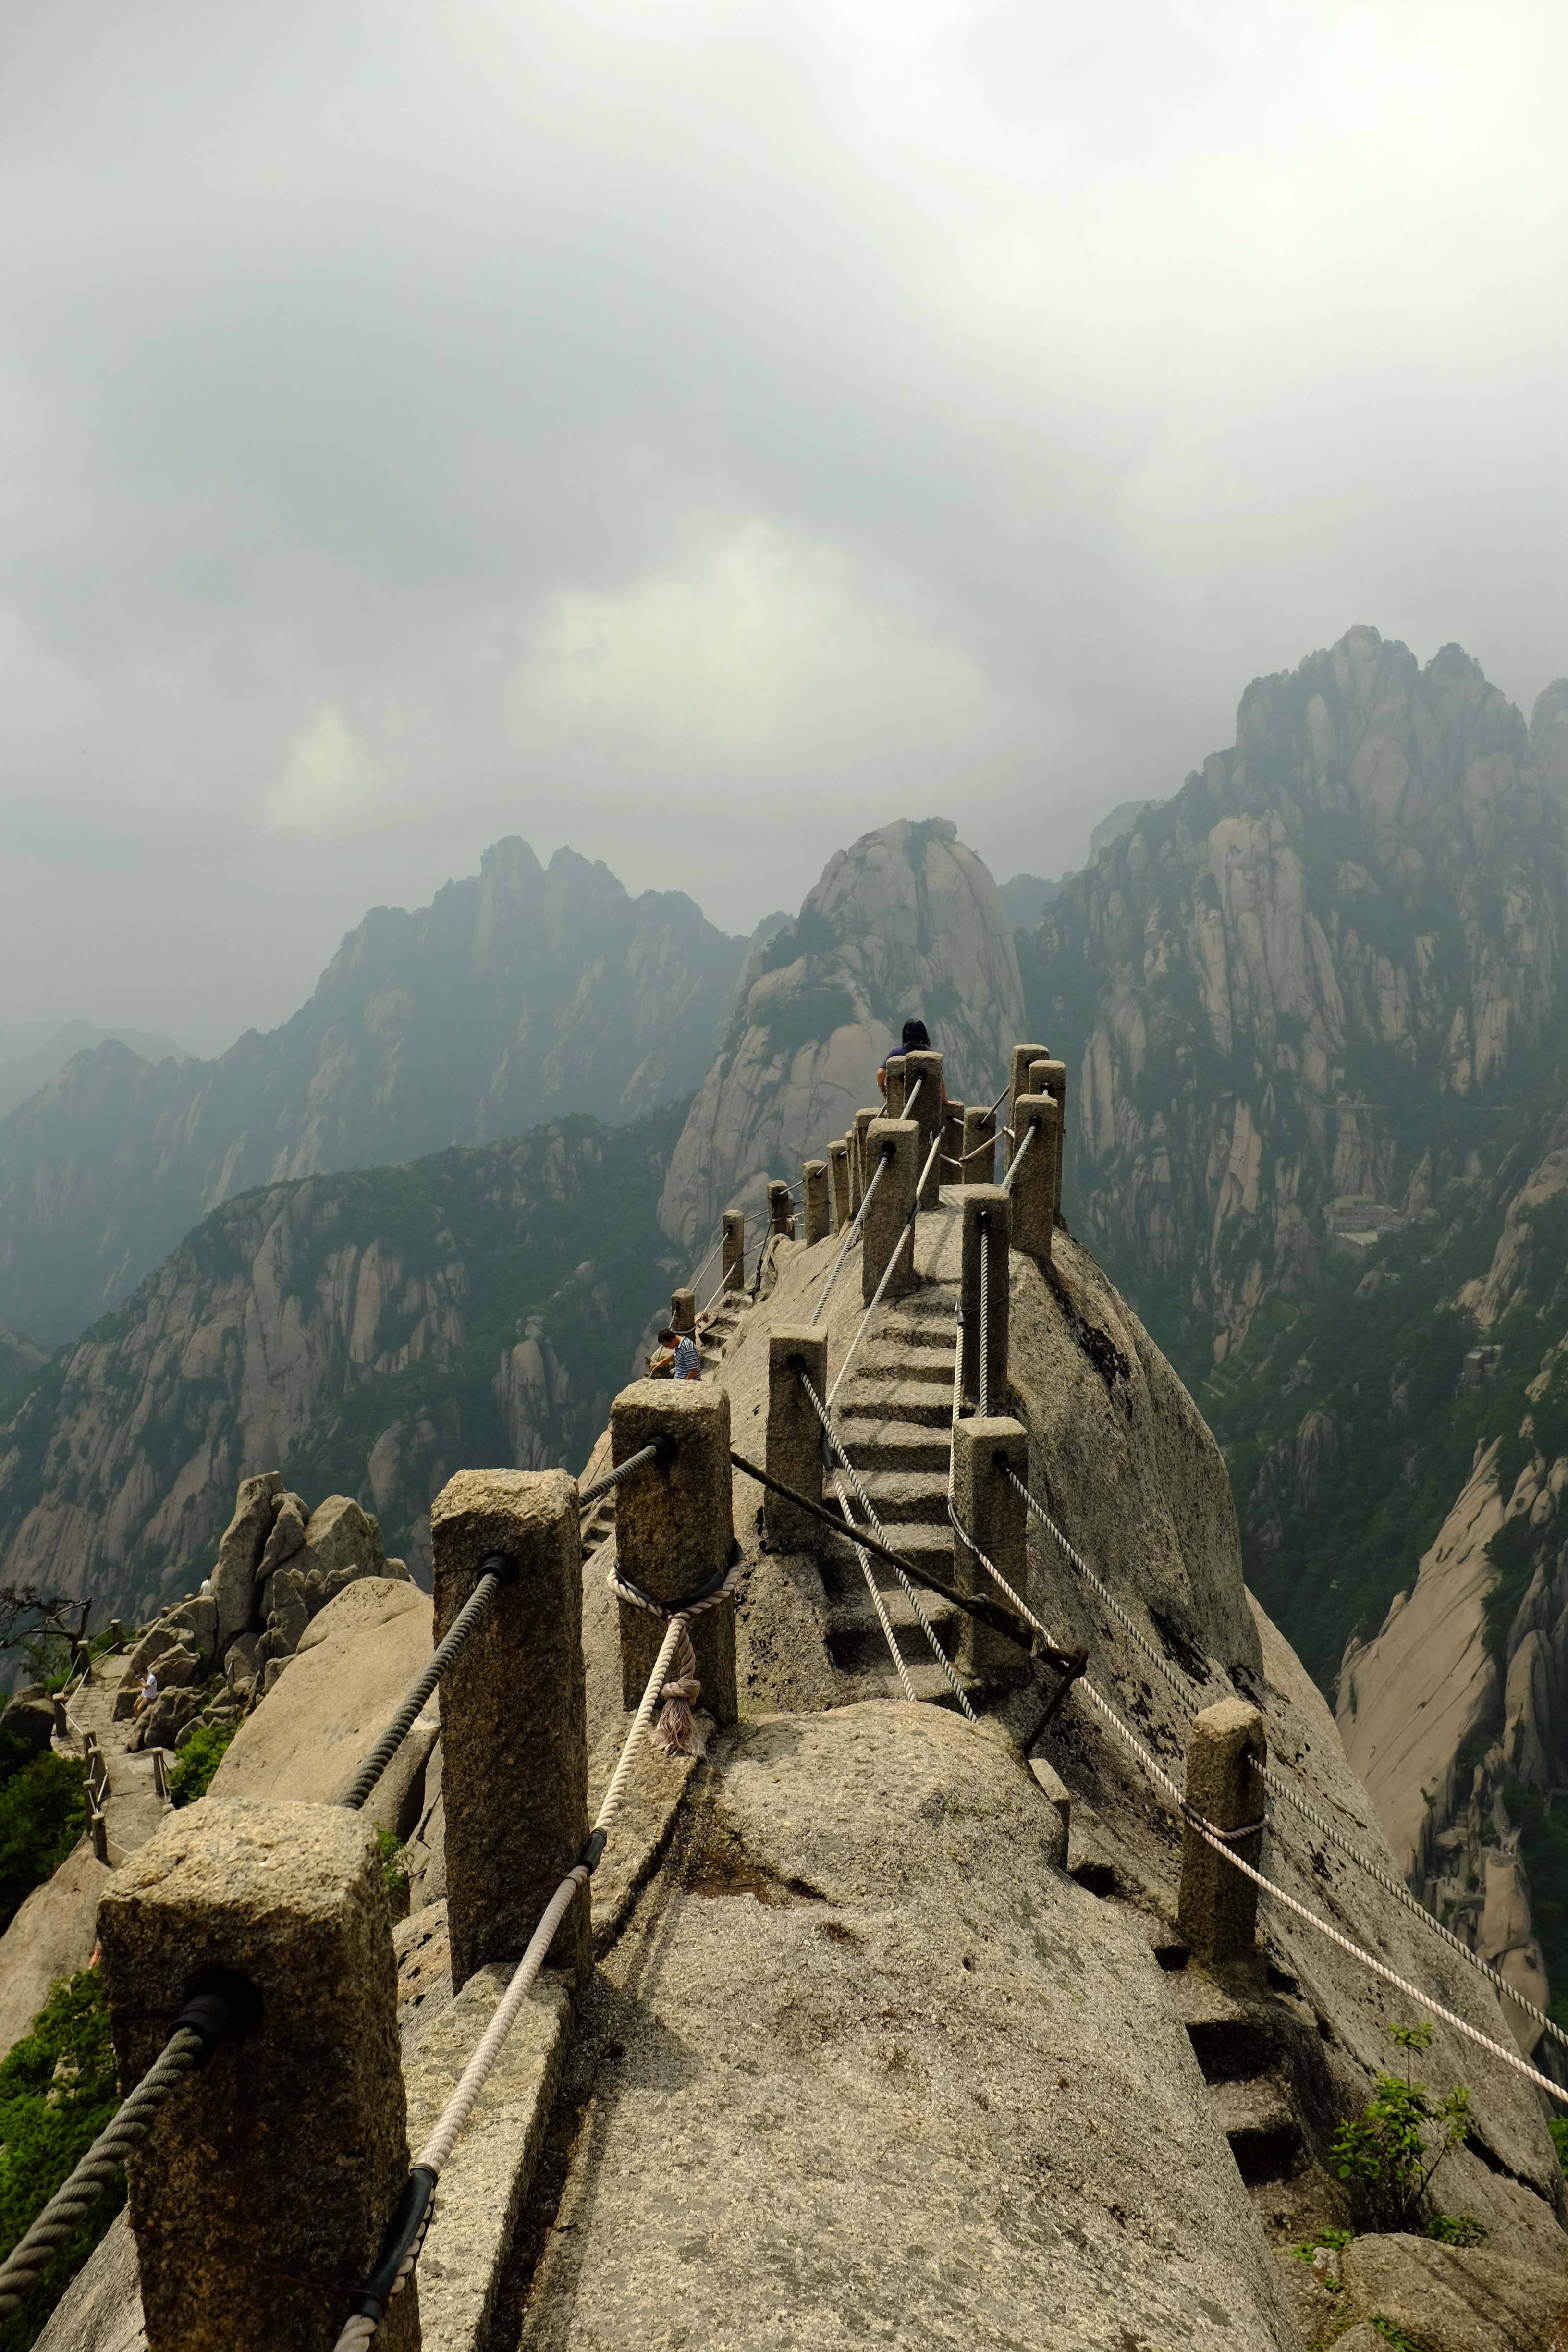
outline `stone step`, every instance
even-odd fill
[[[858,1463],[855,1465],[879,1517],[890,1528],[896,1524],[921,1524],[948,1528],[947,1501],[948,1480],[945,1468],[911,1471],[874,1467],[862,1470]],[[895,1549],[900,1538],[893,1538]]]
[[[879,1414],[868,1415],[850,1412],[842,1417],[842,1433],[846,1452],[863,1478],[871,1470],[893,1470],[911,1472],[941,1470],[945,1475],[950,1454],[950,1437],[945,1427],[905,1423]]]
[[[914,1381],[937,1384],[946,1390],[952,1390],[955,1350],[907,1347],[894,1339],[867,1341],[856,1361],[846,1394],[853,1394],[865,1383],[876,1383],[879,1390],[889,1382]]]
[[[1212,2108],[1228,2142],[1244,2182],[1252,2185],[1287,2179],[1296,2170],[1303,2153],[1300,2128],[1286,2089],[1277,2079],[1268,2075],[1250,2079],[1220,2081],[1210,2087]]]
[[[928,1426],[947,1425],[951,1420],[951,1364],[947,1381],[929,1382],[905,1378],[875,1384],[860,1394],[861,1383],[853,1376],[843,1399],[841,1417],[845,1427],[847,1444],[852,1423],[910,1423]],[[872,1434],[871,1427],[855,1433]]]

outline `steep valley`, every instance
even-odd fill
[[[295,1487],[350,1494],[380,1518],[385,1547],[424,1574],[428,1559],[428,1502],[455,1468],[474,1462],[535,1467],[584,1457],[630,1369],[637,1338],[681,1271],[654,1221],[659,1189],[685,1109],[682,1105],[612,1130],[582,1117],[540,1127],[509,1143],[445,1152],[406,1166],[266,1185],[215,1210],[119,1308],[32,1373],[0,1423],[0,1549],[5,1582],[94,1596],[95,1615],[145,1619],[214,1549],[243,1475],[282,1467]]]

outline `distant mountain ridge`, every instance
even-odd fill
[[[441,1153],[404,1167],[311,1176],[250,1191],[210,1213],[113,1314],[38,1369],[0,1422],[0,1580],[95,1596],[95,1619],[152,1615],[222,1533],[239,1478],[281,1465],[294,1484],[351,1494],[379,1517],[388,1550],[427,1570],[429,1501],[455,1469],[481,1461],[533,1469],[584,1459],[630,1370],[637,1340],[679,1272],[654,1220],[659,1190],[684,1105],[609,1129],[582,1117],[546,1124],[508,1142]]]
[[[542,867],[526,842],[508,838],[486,852],[479,877],[447,884],[423,910],[374,908],[346,939],[307,1003],[279,1031],[247,1034],[217,1061],[149,1064],[113,1043],[78,1055],[0,1125],[0,1323],[54,1346],[117,1304],[209,1209],[257,1185],[353,1167],[402,1163],[452,1144],[479,1144],[579,1112],[621,1122],[689,1093],[705,1076],[749,943],[716,929],[684,894],[647,892],[633,899],[606,867],[563,848]]]
[[[171,1038],[160,1033],[121,1027],[104,1028],[82,1020],[0,1033],[0,1119],[37,1092],[76,1055],[109,1040],[118,1042],[144,1061],[186,1060],[183,1049]]]
[[[1553,781],[1560,688],[1540,698],[1534,730],[1458,646],[1421,667],[1405,646],[1359,627],[1291,672],[1256,681],[1240,701],[1235,749],[1212,755],[1172,799],[1143,805],[1062,888],[1021,954],[1032,1032],[1069,1062],[1069,1213],[1192,1378],[1239,1341],[1267,1301],[1321,1263],[1333,1202],[1355,1195],[1392,1222],[1443,1190],[1511,1101],[1529,1102],[1563,1030],[1568,925],[1568,810]]]

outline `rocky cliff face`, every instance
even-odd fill
[[[1568,824],[1542,761],[1556,756],[1560,688],[1542,697],[1534,730],[1455,646],[1421,668],[1406,647],[1358,628],[1293,672],[1257,682],[1241,700],[1235,749],[1212,756],[1171,801],[1143,806],[1047,909],[1024,959],[1031,1030],[1068,1058],[1078,1082],[1070,1210],[1164,1334],[1200,1318],[1218,1359],[1237,1343],[1269,1294],[1297,1283],[1321,1257],[1334,1202],[1359,1201],[1362,1226],[1382,1231],[1461,1174],[1500,1104],[1526,1091],[1563,1024],[1563,961],[1568,936]],[[1194,1370],[1205,1350],[1189,1346],[1182,1360]]]
[[[147,1062],[112,1041],[79,1055],[0,1126],[0,1320],[54,1346],[118,1303],[207,1210],[254,1186],[324,1171],[405,1161],[449,1145],[489,1142],[578,1111],[618,1122],[689,1094],[705,1073],[746,951],[679,893],[629,896],[606,868],[562,849],[544,869],[525,843],[511,838],[487,852],[479,877],[447,885],[424,910],[374,909],[345,940],[308,1004],[270,1035],[249,1033],[217,1062]]]
[[[707,1235],[725,1206],[761,1207],[766,1177],[797,1167],[846,1130],[858,1108],[877,1099],[875,1072],[906,1017],[923,1017],[944,1062],[949,1094],[989,1100],[1005,1082],[1006,1048],[1023,1034],[1024,1008],[1015,945],[996,884],[947,819],[900,821],[868,835],[832,859],[792,926],[778,932],[749,958],[737,1008],[689,1116],[669,1171],[659,1215],[665,1231],[689,1248]]]
[[[455,1467],[475,1459],[533,1467],[583,1455],[627,1371],[637,1338],[672,1276],[653,1214],[679,1112],[606,1132],[584,1120],[547,1126],[509,1144],[446,1153],[409,1167],[264,1186],[213,1213],[114,1316],[46,1363],[0,1427],[0,1580],[95,1596],[99,1611],[144,1621],[216,1543],[240,1477],[280,1466],[291,1488],[343,1491],[378,1517],[389,1547],[422,1570],[428,1559],[428,1502]]]

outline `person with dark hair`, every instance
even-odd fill
[[[693,1380],[701,1378],[702,1361],[700,1344],[694,1334],[679,1332],[672,1327],[666,1327],[658,1333],[660,1349],[670,1349],[673,1352],[667,1376],[675,1380]]]
[[[931,1040],[924,1022],[918,1018],[910,1018],[902,1024],[901,1043],[890,1048],[877,1074],[879,1091],[885,1099],[887,1092],[887,1073],[889,1062],[910,1052],[931,1050]]]

